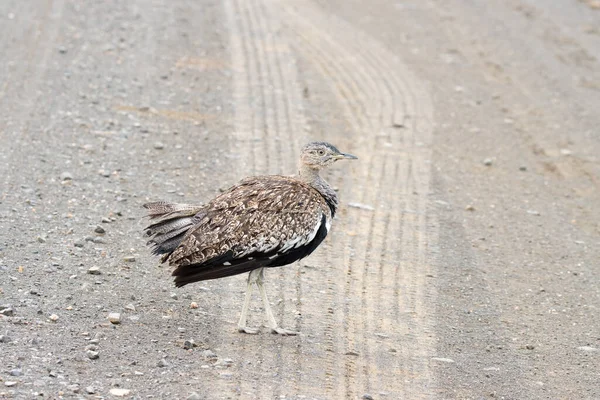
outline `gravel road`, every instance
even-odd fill
[[[81,2],[62,0],[2,0],[0,12],[0,398],[321,399],[600,399],[600,94],[600,3],[595,0],[388,1],[148,0]],[[293,174],[300,147],[310,140],[326,140],[361,159],[355,163],[337,164],[326,174],[342,201],[330,236],[316,253],[295,265],[267,271],[267,290],[281,325],[303,333],[295,337],[272,336],[264,326],[257,336],[236,333],[246,275],[174,288],[170,274],[145,248],[141,204],[158,199],[198,204],[250,174]],[[259,297],[252,302],[250,326],[264,325]]]

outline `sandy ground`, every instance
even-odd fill
[[[392,1],[152,0],[85,2],[3,0],[0,9],[0,398],[321,399],[600,399],[600,98],[600,5],[596,0]],[[267,288],[281,325],[303,332],[299,337],[278,337],[263,327],[259,335],[241,335],[235,331],[245,288],[245,275],[174,289],[170,275],[144,247],[141,204],[150,200],[202,202],[248,174],[294,173],[299,147],[311,140],[328,140],[361,160],[335,166],[326,176],[339,192],[342,207],[329,237],[315,254],[293,266],[267,271]],[[253,299],[251,325],[265,325],[259,298]],[[120,324],[111,324],[108,313],[120,313]]]

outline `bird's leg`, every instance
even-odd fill
[[[238,331],[242,333],[253,334],[257,334],[259,329],[248,328],[246,325],[248,310],[252,292],[253,290],[253,285],[257,280],[258,275],[262,268],[255,270],[251,271],[248,277],[247,290],[246,288],[245,298],[240,319],[238,323]]]
[[[270,329],[272,333],[276,333],[282,335],[297,335],[298,332],[285,329],[279,327],[273,315],[267,296],[263,283],[264,283],[264,268],[260,268],[256,279],[256,283],[262,298],[267,316]]]

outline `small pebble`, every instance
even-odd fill
[[[87,272],[88,274],[95,275],[100,275],[101,273],[100,268],[96,266],[92,267],[90,267]]]
[[[106,233],[105,229],[102,226],[98,225],[94,230],[94,232],[98,234],[102,234]]]
[[[486,158],[483,160],[483,164],[486,166],[491,166],[493,163],[493,159],[491,158]]]
[[[215,365],[218,366],[220,366],[229,367],[233,365],[233,360],[229,358],[225,358],[223,359],[219,359]]]
[[[195,309],[197,309],[199,307],[197,303],[195,302],[191,302],[190,304],[190,308]]]
[[[562,155],[568,156],[572,155],[572,151],[568,149],[564,148],[562,149],[560,149],[561,156]]]
[[[74,393],[78,393],[80,389],[80,386],[77,384],[72,384],[74,385],[69,385],[67,388]]]
[[[71,173],[67,172],[63,172],[60,176],[61,181],[65,181],[72,180],[73,178]]]
[[[74,246],[79,248],[83,248],[85,243],[85,241],[83,240],[78,240],[74,242]]]
[[[46,241],[46,239],[42,236],[37,236],[36,241],[37,239],[38,243],[45,243]]]
[[[51,321],[56,322],[59,318],[59,316],[55,314],[53,314],[49,316],[49,318]]]
[[[105,217],[104,216],[101,220],[102,223],[109,223],[112,221],[109,218]]]
[[[135,262],[136,260],[137,259],[133,256],[126,256],[122,259],[126,262]]]
[[[475,211],[475,207],[472,205],[467,205],[465,208],[466,211]]]
[[[0,343],[7,343],[11,342],[12,339],[9,336],[5,335],[0,335]]]
[[[185,399],[188,400],[200,400],[202,399],[200,395],[198,393],[194,392],[193,392]]]
[[[129,395],[131,392],[131,390],[127,389],[117,388],[113,388],[111,389],[110,390],[110,394],[111,394],[118,397],[123,397]]]
[[[95,394],[95,389],[91,386],[89,386],[85,388],[85,392],[88,394]]]
[[[165,359],[161,359],[157,364],[158,367],[167,367],[169,365]]]
[[[108,316],[108,320],[113,324],[120,324],[121,321],[121,317],[120,313],[109,313]]]
[[[351,207],[368,211],[372,211],[376,209],[373,206],[366,204],[351,202],[346,204],[350,207]]]
[[[189,339],[191,340],[185,340],[183,345],[184,349],[188,350],[193,348],[197,346],[196,345],[193,339]]]
[[[17,382],[15,381],[5,381],[5,383],[4,383],[6,387],[12,387],[17,385]]]
[[[434,357],[430,360],[441,362],[448,363],[454,363],[455,361],[449,358]]]
[[[14,314],[14,310],[11,305],[7,304],[3,305],[0,305],[0,314],[6,316],[13,316]]]
[[[21,376],[22,374],[22,370],[17,368],[10,370],[10,375],[13,376]]]
[[[521,171],[527,171],[527,166],[520,166],[519,169]]]
[[[130,303],[131,304],[127,304],[124,308],[127,310],[132,311],[136,311],[136,309],[134,305]]]
[[[365,400],[373,400],[373,397],[369,394],[365,393],[367,394],[363,394],[362,399]]]
[[[171,293],[170,296],[170,298],[176,300],[178,299],[178,295],[175,293]]]
[[[212,359],[217,358],[217,356],[212,350],[208,349],[202,352],[202,356],[206,359]]]
[[[156,142],[155,144],[154,142],[154,149],[160,150],[164,149],[164,144],[160,142]]]
[[[99,353],[98,351],[88,350],[85,352],[89,359],[94,360],[99,358]]]

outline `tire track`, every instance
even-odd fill
[[[263,2],[253,1],[248,3],[253,9],[254,17],[260,30],[268,73],[264,78],[261,88],[264,96],[271,99],[269,107],[273,112],[273,118],[269,126],[267,146],[265,150],[276,156],[276,161],[269,165],[269,173],[286,174],[293,172],[296,165],[296,158],[303,139],[302,128],[306,123],[302,107],[301,90],[298,83],[297,72],[294,67],[289,68],[292,54],[288,45],[275,33],[282,28],[269,13]],[[300,277],[288,268],[280,268],[271,271],[267,274],[278,279],[271,279],[271,282],[280,281],[278,296],[275,300],[280,304],[279,314],[282,318],[282,326],[300,330],[300,326],[295,326],[294,310],[301,312],[300,302],[296,300],[292,310],[287,311],[287,297],[299,299],[302,291]],[[287,364],[292,363],[298,373],[290,375],[287,380],[295,393],[299,391],[301,353],[298,346],[279,346],[272,364],[276,366],[278,383],[275,387],[275,397],[285,396],[282,380],[285,375],[289,375]],[[295,119],[290,118],[295,115]]]
[[[359,231],[345,245],[345,256],[354,250],[353,257],[344,257],[347,277],[344,291],[346,299],[360,291],[360,301],[346,303],[343,309],[344,331],[349,349],[362,343],[359,357],[346,361],[343,369],[344,379],[339,388],[346,398],[358,397],[362,392],[374,389],[410,396],[421,394],[430,381],[426,357],[432,342],[421,334],[430,334],[431,321],[427,317],[426,301],[431,295],[425,288],[427,241],[426,204],[429,181],[428,146],[431,140],[431,103],[425,91],[417,85],[404,66],[391,54],[371,39],[357,34],[342,22],[321,15],[319,10],[304,3],[302,7],[286,8],[288,25],[302,38],[301,48],[326,78],[335,82],[334,88],[355,136],[370,131],[390,140],[385,144],[368,134],[361,146],[371,153],[366,179],[342,186],[351,190],[343,198],[360,198],[362,203],[377,205],[369,217],[352,210],[342,223],[347,230],[353,227]],[[402,344],[401,360],[392,360],[375,334]],[[400,243],[402,254],[392,258],[401,262],[397,269],[392,263],[384,262]],[[393,378],[398,371],[417,383],[413,387]],[[389,320],[381,310],[396,310],[394,320]],[[387,364],[395,364],[394,374],[380,367]],[[404,322],[409,330],[402,332],[396,325]],[[393,285],[381,284],[391,277],[396,277]],[[368,146],[365,141],[377,142],[385,146]],[[400,136],[393,124],[402,125]],[[380,98],[376,108],[373,104],[372,98]],[[391,187],[397,187],[399,193],[392,195]],[[370,82],[365,76],[378,78]],[[388,303],[392,298],[397,304]],[[376,267],[377,273],[369,272]]]
[[[345,287],[343,291],[343,312],[340,319],[347,342],[337,346],[343,349],[344,354],[361,354],[360,363],[355,362],[354,357],[346,358],[343,370],[331,371],[332,375],[343,375],[344,379],[336,379],[340,383],[330,395],[337,393],[345,393],[345,397],[358,397],[360,388],[368,391],[370,387],[368,366],[371,365],[369,346],[360,347],[360,343],[365,343],[364,332],[370,318],[357,317],[353,319],[346,317],[353,313],[353,308],[360,308],[359,317],[371,309],[364,294],[367,290],[366,283],[367,268],[363,268],[362,272],[356,271],[357,267],[356,259],[366,261],[373,245],[371,233],[374,225],[373,215],[364,214],[355,219],[351,217],[345,224],[349,230],[353,226],[369,226],[368,235],[359,235],[360,241],[366,244],[355,251],[357,240],[356,235],[343,252],[345,264],[347,266]],[[337,47],[333,46],[323,49],[313,46],[304,35],[305,42],[310,45],[313,52],[312,57],[316,54],[327,61],[327,65],[321,61],[320,65],[325,72],[336,69],[336,75],[344,80],[338,80],[337,87],[342,89],[339,92],[347,106],[348,116],[353,116],[352,127],[355,132],[361,132],[364,128],[373,130],[373,125],[367,120],[365,114],[355,111],[366,109],[365,103],[357,90],[358,84],[365,75],[361,76],[355,73],[359,68],[345,70],[336,66],[336,59],[353,59],[343,54],[336,54]],[[365,181],[373,181],[374,170],[378,169],[376,158],[371,158],[369,162]],[[378,190],[364,190],[361,202],[372,205]],[[359,304],[353,305],[345,300],[350,298],[358,292],[362,294]],[[340,367],[333,352],[333,357],[327,365],[331,368]],[[343,89],[348,82],[354,87],[351,93]],[[299,33],[309,31],[310,27],[303,27],[295,32]],[[348,257],[352,252],[355,257]],[[341,337],[334,333],[334,337]]]
[[[340,248],[329,249],[324,255],[326,260],[325,265],[338,264],[337,260],[342,258],[347,268],[344,275],[330,280],[330,291],[332,291],[332,304],[342,304],[342,312],[336,312],[333,319],[328,322],[325,334],[329,342],[327,350],[328,357],[326,361],[326,375],[333,377],[326,382],[327,396],[332,397],[348,391],[348,382],[352,377],[365,376],[369,374],[358,375],[357,371],[358,367],[353,357],[357,352],[358,343],[362,342],[361,334],[364,330],[361,321],[349,321],[346,317],[351,311],[347,299],[351,298],[353,293],[365,291],[359,281],[353,277],[355,273],[354,266],[349,255],[355,252],[351,246],[344,249]],[[342,101],[348,106],[348,116],[353,126],[366,125],[369,123],[363,120],[365,107],[365,103],[352,100],[360,97],[357,89],[362,76],[352,76],[352,72],[338,67],[335,60],[337,55],[334,48],[329,48],[324,50],[312,45],[308,38],[303,34],[311,30],[302,28],[295,31],[304,38],[307,45],[306,50],[328,61],[319,65],[323,71],[335,71],[332,75],[337,87],[341,88],[339,93],[342,97]],[[373,165],[372,158],[367,164],[365,181],[371,180]],[[365,361],[365,365],[369,365],[369,352],[365,349],[362,356]],[[365,245],[361,250],[371,247],[369,234],[364,240]],[[347,355],[344,365],[339,364],[339,355]],[[351,229],[355,224],[348,221],[346,230]],[[344,396],[351,397],[358,394],[349,392]],[[345,282],[344,288],[340,288],[337,282]],[[365,382],[356,385],[363,387],[369,387]],[[376,193],[371,191],[363,191],[364,195]],[[345,188],[346,184],[341,185],[333,183],[339,187]],[[373,200],[362,198],[363,202]],[[333,271],[342,271],[341,267]],[[363,224],[371,225],[366,220]],[[345,334],[340,335],[339,329]],[[348,343],[343,343],[345,337]],[[347,379],[340,379],[343,375]]]
[[[258,156],[266,155],[265,171],[254,171],[261,174],[266,173],[280,173],[285,166],[282,163],[282,156],[289,160],[291,155],[282,153],[280,136],[282,122],[281,117],[284,113],[283,98],[285,94],[283,90],[282,77],[278,74],[280,61],[278,57],[277,46],[273,39],[273,32],[267,24],[268,10],[260,10],[260,3],[253,1],[238,3],[246,6],[246,11],[248,26],[247,32],[249,37],[254,37],[256,46],[255,61],[259,67],[260,74],[259,79],[260,84],[255,93],[261,97],[264,107],[263,121],[264,127],[263,138]],[[274,366],[280,372],[275,375],[275,395],[279,395],[281,387],[281,372],[283,367],[281,351],[283,347],[277,346],[277,352],[269,351],[263,353],[261,365],[265,367],[261,373],[268,374],[270,366]],[[272,277],[277,274],[280,282],[284,282],[279,288],[285,287],[285,274],[281,269],[277,271],[271,270],[266,274]],[[285,290],[280,289],[279,296],[282,300],[280,309],[280,313],[285,313]],[[268,348],[272,338],[262,336],[263,348]],[[260,396],[264,397],[265,393],[258,392]],[[275,300],[272,295],[271,301]]]
[[[432,294],[425,290],[427,273],[415,271],[414,264],[423,268],[429,268],[426,261],[427,257],[427,242],[428,226],[426,217],[427,195],[429,180],[429,169],[428,162],[430,154],[424,144],[430,142],[431,120],[427,113],[427,108],[431,109],[429,98],[417,98],[425,92],[413,90],[405,76],[398,74],[390,74],[386,87],[393,87],[410,97],[408,104],[410,108],[403,119],[410,117],[411,125],[410,130],[405,130],[402,141],[398,143],[410,148],[414,161],[408,164],[408,177],[401,180],[410,184],[405,191],[410,201],[406,204],[404,220],[400,234],[403,249],[412,247],[410,254],[415,261],[406,265],[408,274],[415,276],[416,284],[410,286],[410,296],[405,298],[409,308],[415,308],[408,314],[415,317],[409,320],[409,332],[418,332],[420,337],[426,337],[432,333],[431,321],[420,317],[427,315],[427,308],[425,304]],[[377,50],[376,46],[363,46],[367,49],[366,58],[386,67],[391,70],[396,68],[393,62],[394,58],[382,57],[385,53]],[[431,231],[431,237],[436,238],[435,233]],[[430,347],[434,343],[427,338]],[[430,379],[421,380],[422,385]],[[406,238],[412,233],[412,240]],[[409,196],[416,191],[417,196]],[[398,256],[399,261],[405,259]]]
[[[266,109],[266,100],[261,90],[263,76],[262,53],[256,40],[248,40],[255,37],[254,27],[247,8],[247,3],[233,0],[225,3],[229,25],[233,28],[230,39],[232,43],[232,66],[234,70],[234,107],[235,111],[234,132],[239,151],[238,158],[243,160],[242,164],[252,165],[251,174],[263,174],[267,172],[268,154],[262,157],[259,150],[260,142],[264,141],[261,136],[267,132]],[[240,369],[236,384],[240,389],[237,395],[243,398],[242,394],[251,395],[258,398],[264,396],[261,386],[254,386],[250,383],[260,380],[260,376],[264,374],[263,366],[265,362],[263,350],[265,344],[261,337],[244,337],[242,341],[245,345],[241,350],[241,359],[254,361],[259,368],[249,371]],[[236,306],[229,306],[229,310],[234,310]],[[249,323],[257,323],[255,319]]]
[[[269,17],[269,12],[260,1],[240,1],[230,0],[224,5],[231,29],[232,64],[234,69],[235,133],[236,144],[242,144],[237,150],[243,165],[252,165],[253,174],[278,173],[289,173],[294,170],[297,153],[304,139],[302,133],[305,122],[295,67],[289,61],[292,52],[277,35],[276,21]],[[259,398],[279,396],[282,389],[281,378],[286,372],[285,363],[299,364],[299,346],[277,346],[277,352],[272,345],[275,337],[263,334],[246,340],[251,347],[245,349],[242,359],[254,359],[260,366],[259,371],[240,371],[238,383],[241,397],[250,394]],[[288,296],[298,299],[301,292],[301,282],[288,268],[267,271],[268,290],[273,290],[276,281],[280,281],[278,297],[270,296],[271,301],[281,299],[280,307],[275,308],[284,316],[282,325],[292,327],[293,316],[286,306]],[[267,388],[261,385],[252,386],[264,376],[271,376],[273,367],[276,371],[274,393],[266,393]],[[291,382],[294,392],[298,392],[299,373],[292,376]],[[301,313],[301,302],[297,300],[295,305]],[[261,313],[259,321],[264,321]]]

